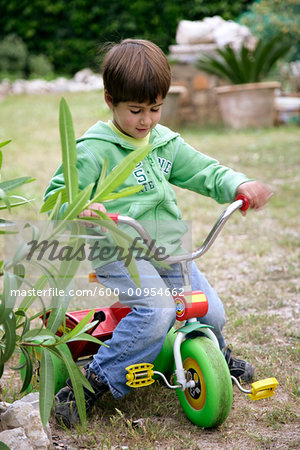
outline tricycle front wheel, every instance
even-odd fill
[[[176,391],[181,405],[187,417],[196,425],[206,428],[214,427],[223,423],[229,414],[232,406],[232,398],[233,394],[230,373],[224,357],[221,352],[213,342],[206,337],[197,337],[193,339],[188,339],[181,344],[181,352],[184,370],[186,370],[188,379],[194,380],[196,384],[194,388]]]

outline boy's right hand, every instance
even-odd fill
[[[83,210],[78,216],[79,218],[88,217],[92,217],[99,218],[98,214],[93,210],[96,210],[101,211],[105,213],[107,212],[105,207],[103,204],[99,203],[94,203],[90,205],[88,209]],[[84,225],[91,228],[97,226],[95,225],[94,225],[92,221],[86,221],[88,222],[83,222]],[[105,230],[106,229],[102,228],[102,231],[105,232]]]

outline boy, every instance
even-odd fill
[[[182,236],[187,230],[181,219],[172,184],[212,197],[220,203],[231,202],[237,194],[247,195],[251,208],[258,209],[265,205],[271,193],[268,187],[257,181],[251,181],[244,175],[221,165],[215,160],[197,151],[183,141],[180,135],[159,124],[163,102],[170,87],[171,73],[167,59],[159,47],[148,41],[127,39],[109,49],[103,63],[104,98],[112,113],[112,121],[105,123],[99,121],[77,141],[79,182],[81,190],[90,183],[97,183],[104,159],[108,157],[108,171],[112,170],[129,152],[142,145],[151,144],[152,149],[148,156],[139,164],[120,189],[137,184],[143,185],[143,191],[130,197],[117,199],[104,205],[96,203],[81,213],[80,217],[98,216],[93,210],[118,212],[152,224],[152,237],[158,245],[163,245],[168,255],[179,250]],[[85,391],[86,407],[90,408],[103,393],[110,390],[115,398],[120,398],[128,392],[125,368],[129,365],[142,362],[153,362],[161,349],[167,333],[175,321],[175,304],[170,295],[143,295],[143,292],[162,292],[183,286],[179,265],[174,263],[169,270],[160,266],[156,267],[149,260],[136,260],[142,287],[138,294],[123,260],[114,260],[108,263],[99,260],[95,266],[98,279],[105,287],[121,289],[120,301],[131,308],[131,312],[117,326],[107,347],[101,346],[89,366],[85,366],[85,375],[94,389],[95,394]],[[220,299],[192,261],[189,266],[192,280],[192,289],[205,291],[209,304],[208,314],[200,321],[212,325],[221,349],[226,348],[222,330],[225,320],[224,308]],[[67,385],[56,394],[56,417],[70,427],[79,419],[71,384],[68,379]],[[232,358],[229,348],[223,351],[231,373],[248,381],[253,377],[254,369],[249,363]],[[46,197],[65,185],[61,167],[54,176],[46,192]]]

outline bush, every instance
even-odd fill
[[[201,70],[217,76],[228,81],[233,84],[239,84],[259,82],[267,78],[277,61],[290,51],[289,45],[281,41],[280,37],[276,36],[266,41],[262,39],[258,41],[255,47],[251,50],[244,45],[238,50],[234,50],[229,46],[217,50],[216,56],[207,55],[202,57],[197,63],[197,67]]]
[[[28,70],[30,75],[34,77],[38,77],[47,78],[53,76],[53,65],[45,55],[39,54],[41,55],[29,55],[28,60]]]
[[[25,44],[21,38],[14,34],[10,34],[3,39],[0,43],[0,72],[12,73],[18,76],[23,76],[26,68],[26,64],[28,55],[28,51]]]
[[[298,0],[285,0],[284,2],[281,0],[262,0],[253,3],[250,7],[249,10],[240,17],[240,22],[249,28],[256,37],[264,39],[269,39],[279,34],[283,40],[290,44],[292,48],[291,52],[287,55],[289,56],[288,61],[300,60],[300,5]]]
[[[21,37],[27,45],[29,52],[33,54],[46,54],[58,73],[72,74],[85,67],[89,67],[94,70],[99,67],[96,58],[97,48],[108,41],[118,41],[125,38],[143,38],[152,40],[167,53],[169,45],[174,43],[177,25],[181,19],[200,20],[208,16],[219,15],[227,20],[237,18],[244,10],[251,0],[233,0],[229,3],[222,0],[187,0],[183,2],[179,0],[151,0],[131,0],[103,0],[96,2],[92,0],[75,0],[67,3],[63,0],[56,0],[52,2],[45,0],[11,0],[7,2],[2,2],[0,13],[0,39],[10,33],[15,33]]]

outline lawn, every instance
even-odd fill
[[[87,432],[78,427],[68,432],[51,425],[53,433],[58,441],[67,443],[71,448],[188,449],[204,448],[219,449],[262,449],[277,448],[296,449],[300,444],[299,419],[299,378],[300,226],[300,139],[299,127],[292,125],[269,129],[233,131],[220,126],[207,128],[189,127],[181,130],[182,136],[199,150],[216,158],[226,165],[269,184],[275,192],[267,208],[256,213],[251,211],[243,218],[238,212],[231,219],[210,251],[197,263],[219,293],[224,303],[228,319],[224,332],[229,346],[233,348],[235,354],[250,361],[256,368],[256,379],[274,376],[279,380],[279,386],[274,397],[254,402],[234,388],[233,410],[223,425],[213,430],[200,429],[190,423],[185,417],[178,403],[176,395],[158,382],[145,389],[132,391],[123,401],[116,401],[108,394],[99,401],[89,419]],[[14,212],[13,218],[32,220],[43,218],[39,213],[43,193],[51,176],[61,160],[58,126],[58,108],[60,95],[7,97],[0,105],[0,141],[13,140],[4,150],[2,180],[25,175],[35,176],[36,181],[22,188],[22,192],[34,199],[30,207],[20,208]],[[199,246],[224,207],[211,200],[176,188],[183,216],[192,223],[193,247]],[[101,93],[77,93],[65,95],[73,116],[76,136],[80,135],[97,120],[110,118],[109,111],[104,105]]]

